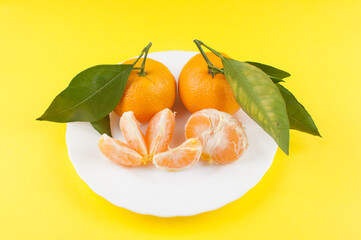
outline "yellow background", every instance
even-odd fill
[[[0,0],[0,102],[1,106],[0,171],[0,239],[361,239],[361,109],[361,65],[361,1],[209,1],[141,1],[14,1]],[[57,94],[64,89],[75,74],[88,67],[103,63],[117,63],[137,55],[150,40],[154,43],[150,51],[181,50],[196,50],[193,38],[199,38],[214,48],[240,60],[252,60],[270,64],[293,73],[286,85],[306,107],[313,117],[323,137],[319,138],[297,132],[291,131],[290,153],[288,157],[278,150],[272,166],[260,183],[240,199],[218,210],[191,217],[165,218],[139,215],[113,205],[91,191],[76,173],[68,157],[65,141],[66,125],[36,121]]]

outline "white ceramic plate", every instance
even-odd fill
[[[112,162],[102,155],[97,145],[100,135],[87,123],[67,123],[66,140],[70,159],[79,175],[93,191],[115,205],[125,208],[138,213],[166,217],[195,215],[200,213],[217,209],[239,198],[258,183],[270,166],[272,162],[277,149],[277,145],[272,138],[241,110],[234,115],[243,123],[249,142],[249,147],[239,161],[226,165],[210,165],[200,161],[192,168],[179,172],[166,172],[151,166],[136,168],[126,168]],[[177,80],[181,70],[188,60],[198,52],[172,51],[151,53],[148,56],[165,64]],[[177,112],[175,133],[171,143],[171,148],[185,141],[184,126],[190,114],[183,106],[178,98],[172,110]],[[112,112],[111,117],[111,126],[114,137],[123,140],[118,124],[120,118]],[[146,126],[142,125],[143,132]]]

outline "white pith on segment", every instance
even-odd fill
[[[121,118],[119,123],[124,137],[125,139],[128,143],[130,146],[130,142],[136,142],[139,147],[141,152],[138,152],[144,156],[148,155],[147,147],[142,133],[139,128],[139,124],[134,115],[132,111],[128,111],[123,114]],[[133,149],[136,150],[138,149]]]
[[[183,170],[192,166],[199,161],[202,151],[202,147],[198,139],[194,138],[190,138],[180,145],[178,147],[171,149],[168,151],[156,154],[153,159],[153,163],[156,167],[164,170],[173,171]],[[184,161],[185,157],[189,157],[189,153],[191,153],[192,154],[190,163],[184,166],[183,164],[179,165],[180,160]],[[161,165],[162,161],[163,160],[167,160],[167,162],[172,163],[173,167],[166,167],[168,166]],[[193,143],[195,142],[197,143],[195,147],[191,147],[187,146],[189,143]]]
[[[158,153],[159,149],[158,150],[159,146],[158,143],[162,141],[162,139],[170,137],[167,135],[170,134],[166,132],[167,128],[166,129],[167,118],[167,114],[171,113],[172,114],[171,110],[167,109],[165,109],[160,112],[160,117],[156,127],[154,128],[157,129],[156,134],[157,135],[153,138],[156,140],[152,140],[149,151],[150,154],[153,154]]]
[[[132,149],[128,147],[118,144],[118,140],[112,138],[105,134],[103,134],[100,139],[99,142],[99,147],[101,151],[106,157],[115,162],[125,166],[130,166],[135,163],[130,161],[129,162],[128,156],[132,155],[134,158],[138,160],[138,165],[141,165],[143,159],[141,155]]]
[[[211,158],[214,156],[214,151],[217,147],[217,150],[222,150],[228,146],[225,144],[221,144],[226,140],[227,134],[226,136],[225,128],[229,126],[233,126],[236,133],[240,138],[237,145],[234,141],[233,144],[235,153],[239,153],[241,150],[241,154],[237,154],[237,159],[244,153],[248,145],[247,137],[244,131],[242,124],[235,118],[230,115],[230,114],[213,109],[205,109],[198,112],[194,113],[194,116],[201,115],[209,119],[210,127],[197,137],[202,140],[202,144],[203,158],[211,163],[218,163]],[[188,121],[186,125],[186,129],[190,121],[192,117]]]

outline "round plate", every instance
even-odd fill
[[[146,214],[164,217],[183,216],[189,216],[217,209],[239,198],[257,184],[271,165],[278,146],[270,136],[241,110],[234,115],[243,123],[249,142],[249,146],[244,155],[236,162],[224,165],[211,165],[200,161],[190,169],[178,172],[169,172],[158,169],[151,165],[143,167],[133,168],[122,167],[104,157],[100,151],[97,144],[100,136],[89,123],[76,122],[67,124],[66,140],[70,159],[79,175],[93,191],[115,205],[142,214]],[[198,52],[174,51],[150,53],[148,57],[161,62],[166,65],[177,80],[181,70],[188,60]],[[185,140],[184,131],[184,126],[190,114],[184,107],[178,98],[172,110],[176,112],[176,129],[170,147],[177,146]],[[113,137],[123,140],[118,124],[120,118],[111,112],[111,125]],[[145,130],[145,124],[140,127]]]

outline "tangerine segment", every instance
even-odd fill
[[[144,162],[143,157],[138,153],[132,149],[126,144],[116,139],[114,139],[110,137],[105,134],[103,134],[100,139],[98,145],[100,149],[104,156],[105,156],[109,159],[123,166],[133,166],[131,167],[139,166]]]
[[[181,170],[189,167],[197,163],[200,158],[202,151],[202,145],[200,141],[196,138],[190,138],[183,143],[177,147],[168,151],[156,154],[153,158],[153,164],[157,167],[162,169],[171,171],[174,170]]]
[[[199,111],[193,114],[192,115],[188,120],[185,126],[185,134],[187,139],[190,138],[198,138],[203,144],[203,137],[202,133],[211,130],[214,126],[218,124],[219,120],[218,111],[216,110],[209,109],[209,111]]]
[[[186,138],[196,137],[202,141],[202,158],[212,163],[229,163],[238,160],[245,150],[246,150],[248,143],[246,134],[242,125],[238,120],[229,114],[224,112],[218,111],[214,109],[205,109],[191,115],[185,126]],[[208,119],[208,124],[205,128],[205,119]]]
[[[175,116],[172,111],[168,109],[164,109],[156,114],[150,121],[145,135],[146,141],[148,148],[148,152],[151,156],[160,152],[163,152],[167,150],[173,134],[175,126]]]
[[[140,154],[140,155],[145,156],[148,154],[147,147],[145,141],[144,136],[140,129],[139,124],[132,111],[129,111],[124,113],[120,119],[119,125],[122,132],[125,140],[129,146],[131,148]]]
[[[208,153],[212,160],[217,163],[228,163],[233,162],[239,159],[239,158],[247,147],[247,139],[245,134],[242,128],[237,127],[235,126],[229,125],[223,127],[220,131],[218,136],[212,137],[218,141],[214,144],[212,141],[208,141],[205,147],[206,151],[205,150],[206,155]],[[207,157],[206,158],[207,161]]]

